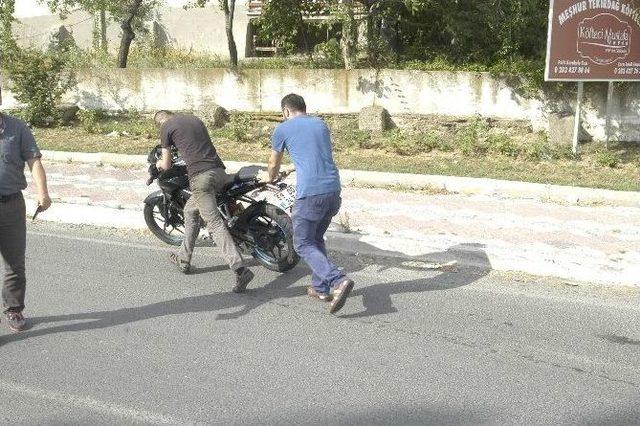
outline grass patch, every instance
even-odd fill
[[[335,158],[340,168],[375,171],[478,177],[632,191],[640,190],[639,168],[640,164],[640,147],[636,144],[615,144],[607,151],[597,144],[587,144],[582,147],[580,159],[574,159],[569,147],[550,146],[544,135],[517,128],[513,128],[478,119],[465,122],[460,120],[442,125],[423,123],[410,130],[393,130],[379,134],[357,131],[357,117],[353,115],[328,115],[324,117],[332,131]],[[158,142],[158,135],[150,117],[131,111],[115,115],[102,112],[83,112],[79,122],[72,126],[33,130],[42,149],[65,151],[108,152],[127,154],[147,154]],[[230,122],[221,128],[210,131],[222,159],[231,161],[266,162],[270,154],[270,136],[278,121],[278,116],[273,114],[232,114]]]

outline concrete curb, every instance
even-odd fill
[[[481,178],[393,173],[347,170],[341,170],[341,178],[344,185],[359,185],[381,187],[398,186],[403,188],[440,190],[454,193],[516,199],[532,199],[547,202],[554,202],[570,204],[601,204],[636,207],[640,205],[640,192],[630,192],[588,188],[509,181]],[[86,153],[51,151],[43,151],[43,158],[50,161],[107,164],[119,166],[146,166],[146,156],[105,153]],[[227,166],[233,171],[251,163],[226,161]]]

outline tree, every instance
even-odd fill
[[[121,42],[118,55],[117,64],[118,68],[126,68],[131,44],[135,37],[135,34],[132,23],[140,11],[142,6],[143,0],[131,0],[125,8],[121,24],[122,33]]]
[[[102,21],[103,14],[109,13],[112,19],[119,23],[122,30],[121,42],[118,54],[117,65],[120,68],[126,68],[131,45],[136,36],[136,33],[142,26],[144,18],[159,4],[160,0],[39,0],[47,3],[47,4],[52,11],[60,13],[61,17],[67,15],[71,10],[79,8],[93,14],[99,13]],[[106,26],[102,25],[103,49],[106,47]]]
[[[342,33],[341,42],[345,69],[349,70],[355,68],[357,57],[357,46],[358,30],[355,18],[354,4],[354,0],[342,0],[337,5],[342,17]]]
[[[15,8],[15,0],[0,0],[0,64],[4,64],[6,60],[6,56],[11,52],[16,44],[12,32],[12,25],[15,19],[13,15]]]
[[[304,17],[309,16],[323,14],[328,14],[328,8],[317,1],[311,0],[270,0],[263,7],[262,13],[258,23],[260,30],[260,36],[263,41],[273,41],[279,49],[286,54],[294,52],[297,45],[298,40],[302,39],[304,53],[310,53],[310,48],[307,31],[304,22]]]
[[[238,68],[238,54],[233,32],[233,28],[235,13],[236,0],[218,0],[220,10],[222,10],[225,16],[225,29],[228,43],[228,47],[230,58],[230,64],[233,69]],[[197,7],[205,7],[207,3],[214,0],[194,0],[193,4]]]

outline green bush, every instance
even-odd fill
[[[250,131],[252,127],[251,124],[251,118],[249,114],[240,113],[242,114],[234,114],[231,118],[229,123],[224,127],[228,127],[231,137],[239,142],[248,143],[251,139]]]
[[[557,160],[565,159],[571,160],[576,158],[574,154],[571,146],[567,145],[560,145],[558,146],[551,146],[551,153],[552,159]]]
[[[74,75],[66,69],[66,60],[65,55],[59,52],[55,53],[49,53],[30,48],[16,48],[10,55],[6,55],[5,68],[11,81],[11,86],[17,100],[26,106],[22,111],[22,117],[31,124],[37,126],[49,126],[58,121],[56,106],[64,94],[75,85]]]
[[[353,140],[358,148],[365,149],[373,149],[380,148],[381,144],[379,140],[373,138],[370,132],[365,131],[355,130],[352,135]]]
[[[81,109],[77,114],[81,127],[87,132],[93,134],[102,133],[102,127],[100,122],[104,117],[106,115],[104,111],[100,110],[85,109]]]
[[[487,143],[489,151],[495,153],[506,156],[515,158],[519,156],[520,150],[518,146],[512,139],[505,135],[501,134],[490,134],[487,138]]]
[[[402,156],[412,156],[431,150],[423,144],[421,139],[416,135],[405,133],[398,130],[393,130],[387,135],[389,151]]]
[[[533,142],[527,143],[522,146],[521,151],[521,155],[523,155],[525,159],[532,161],[545,161],[553,159],[554,156],[552,147],[545,141],[540,139]]]
[[[340,68],[344,66],[344,63],[342,55],[341,48],[339,42],[335,39],[331,39],[326,42],[316,45],[314,49],[314,59],[319,59],[324,62],[327,67],[336,68]]]
[[[604,167],[614,168],[618,166],[621,160],[619,156],[615,152],[608,150],[604,149],[602,150],[598,150],[595,154],[595,159],[598,164]]]
[[[468,156],[481,155],[485,154],[490,150],[487,141],[487,136],[489,132],[489,128],[487,124],[479,118],[477,116],[471,123],[459,131],[456,137],[456,145],[463,155]]]

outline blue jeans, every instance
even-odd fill
[[[341,205],[340,191],[333,193],[311,196],[296,200],[293,210],[293,216],[294,246],[296,251],[312,270],[312,286],[319,293],[328,293],[332,287],[340,282],[345,276],[327,256],[324,237],[333,217],[338,213]]]

